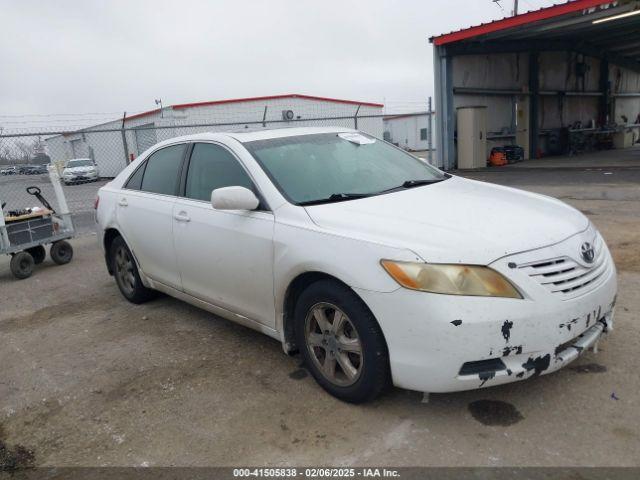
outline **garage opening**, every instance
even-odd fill
[[[640,150],[636,156],[631,151],[621,157],[612,151],[633,149],[640,140],[640,1],[577,0],[431,38],[434,50],[436,98],[437,165],[444,169],[485,167],[488,161],[511,163],[525,162],[527,166],[542,165],[546,162],[593,163],[639,162]]]

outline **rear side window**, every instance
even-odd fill
[[[218,188],[233,186],[243,186],[253,191],[253,184],[248,175],[232,154],[224,148],[213,144],[198,143],[194,145],[187,174],[185,196],[192,199],[210,201],[212,191]]]
[[[182,144],[164,148],[152,154],[147,160],[146,168],[144,170],[141,187],[141,191],[167,195],[175,195],[178,183],[178,178],[181,164],[186,146]]]
[[[139,166],[138,168],[128,180],[125,186],[126,189],[137,190],[141,190],[142,181],[146,164],[146,162]]]

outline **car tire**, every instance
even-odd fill
[[[110,248],[109,256],[112,271],[119,289],[123,296],[132,303],[137,304],[144,303],[156,297],[157,292],[144,286],[140,277],[134,257],[126,243],[122,237],[118,236],[113,241]]]
[[[73,256],[73,249],[70,243],[66,241],[62,240],[56,242],[52,244],[50,251],[50,255],[52,259],[56,264],[61,265],[68,264],[72,260]]]
[[[390,371],[387,346],[381,328],[372,313],[363,301],[348,287],[336,281],[322,280],[312,284],[304,290],[298,299],[295,309],[295,325],[296,341],[308,369],[319,385],[336,398],[351,403],[364,403],[377,397],[389,383]]]
[[[24,251],[23,252],[19,252],[13,255],[10,262],[10,269],[14,276],[19,279],[24,279],[28,278],[32,275],[34,268],[35,263],[33,257],[28,252]]]
[[[46,257],[46,251],[44,247],[45,246],[40,245],[40,246],[33,247],[26,250],[33,258],[35,265],[39,265],[39,264],[43,263]]]

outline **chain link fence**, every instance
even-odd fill
[[[93,230],[93,207],[98,189],[121,171],[140,154],[157,143],[171,138],[207,132],[252,131],[266,129],[294,127],[338,127],[355,128],[380,138],[384,136],[384,114],[365,112],[357,105],[350,114],[318,108],[305,111],[304,119],[278,107],[271,113],[267,107],[238,113],[232,109],[223,110],[214,117],[211,113],[193,114],[181,117],[180,112],[160,110],[88,127],[62,130],[53,126],[32,131],[22,129],[0,130],[0,199],[5,213],[41,206],[38,200],[26,192],[26,187],[37,186],[54,209],[58,208],[47,171],[49,163],[56,169],[61,178],[64,192],[76,229],[81,233]],[[418,112],[411,115],[427,115],[431,119],[429,112]]]

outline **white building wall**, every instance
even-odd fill
[[[389,133],[390,142],[404,149],[411,151],[422,151],[428,149],[428,139],[421,140],[421,130],[429,128],[427,115],[414,115],[410,116],[402,116],[394,118],[386,118],[384,121],[384,131]]]
[[[142,135],[136,136],[135,128],[153,124],[157,142],[183,135],[207,132],[236,131],[244,129],[276,128],[312,126],[332,126],[354,128],[355,124],[353,117],[357,110],[359,116],[382,115],[382,107],[363,105],[358,109],[358,105],[300,98],[283,98],[196,106],[175,109],[169,107],[159,112],[127,120],[125,124],[128,154],[134,158],[143,153],[143,146],[138,144]],[[47,150],[53,161],[62,164],[74,157],[71,141],[79,140],[84,144],[86,152],[91,152],[103,177],[114,177],[126,166],[126,157],[120,129],[122,124],[120,119],[77,132],[53,137],[46,139]],[[381,138],[383,133],[383,121],[381,116],[377,118],[362,118],[358,120],[358,129]],[[293,110],[295,122],[282,122],[282,110]],[[231,125],[193,127],[188,125],[210,123],[235,124]],[[265,107],[267,107],[266,126],[262,125]],[[114,132],[91,132],[95,130],[110,130]],[[329,117],[349,117],[336,120]],[[323,120],[310,120],[314,118],[328,118]],[[237,124],[244,121],[257,123]]]

